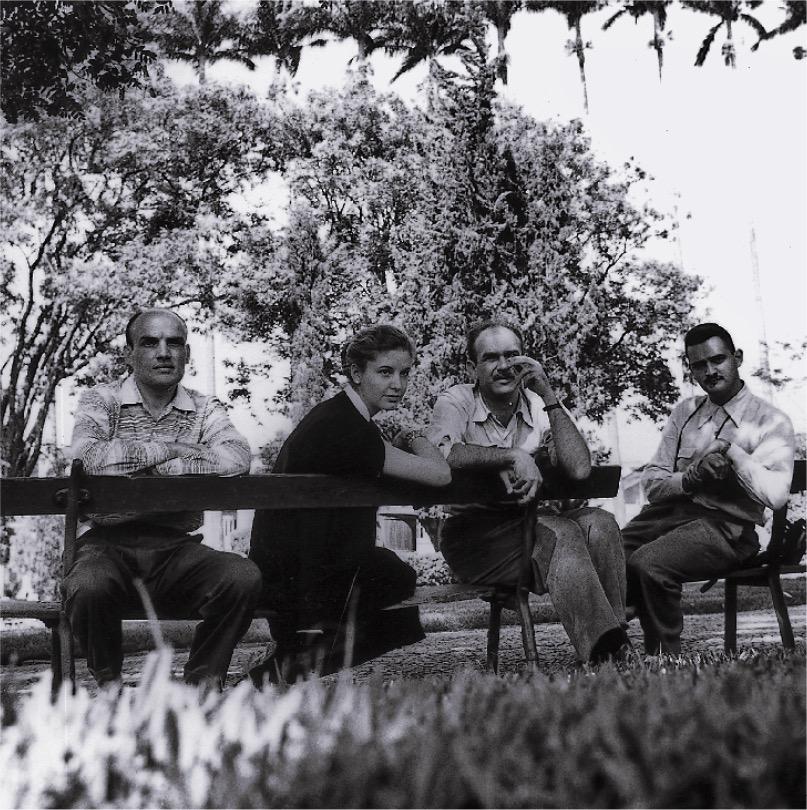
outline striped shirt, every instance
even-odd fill
[[[251,455],[248,443],[232,424],[224,406],[216,399],[179,385],[173,399],[155,419],[146,408],[133,376],[112,383],[97,385],[83,393],[78,402],[70,452],[71,457],[82,460],[87,473],[93,475],[234,475],[249,472]],[[88,517],[92,525],[118,524],[135,519],[188,532],[200,528],[203,513],[153,513],[148,515],[123,514]],[[179,455],[168,444],[179,442],[198,446]]]
[[[752,393],[745,384],[729,402],[721,406],[712,402],[705,396],[690,397],[676,405],[663,431],[661,443],[643,474],[643,484],[649,501],[653,503],[673,498],[690,497],[692,501],[740,519],[763,525],[764,507],[776,509],[784,505],[788,499],[792,475],[795,443],[793,428],[790,419],[774,406]],[[682,488],[683,473],[693,461],[717,437],[731,442],[727,455],[739,487],[699,492],[687,497]]]

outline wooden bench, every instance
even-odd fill
[[[789,503],[773,513],[770,542],[764,552],[748,561],[747,565],[731,572],[725,576],[724,618],[724,648],[727,653],[736,652],[737,622],[737,589],[739,585],[754,587],[767,587],[770,592],[784,648],[795,649],[795,641],[780,578],[784,574],[806,573],[805,565],[801,562],[802,554],[800,549],[804,541],[805,523],[804,514],[792,521],[788,517]],[[806,478],[807,462],[803,460],[795,460],[790,494],[804,493],[807,486]],[[705,592],[719,580],[713,579],[702,586],[701,591]]]
[[[156,477],[86,476],[80,461],[72,462],[70,477],[0,479],[0,516],[65,514],[65,528],[62,561],[63,577],[71,567],[75,556],[77,524],[81,513],[97,514],[250,509],[298,509],[376,507],[383,505],[409,505],[417,507],[444,504],[465,504],[489,501],[504,493],[497,476],[459,475],[449,486],[439,489],[385,479],[354,479],[312,475],[249,475],[234,477],[196,476]],[[507,601],[517,597],[525,653],[530,666],[537,666],[537,653],[527,587],[533,538],[535,511],[529,510],[525,524],[521,579],[516,589],[466,585],[420,587],[401,606],[481,597],[491,602],[487,651],[487,666],[497,671],[501,611]],[[74,681],[75,669],[72,634],[63,603],[1,599],[0,614],[1,618],[35,618],[51,629],[51,660],[55,690],[66,676]],[[594,467],[589,478],[575,483],[547,473],[542,489],[543,498],[609,498],[617,494],[620,474],[619,466]],[[269,611],[258,610],[255,618],[270,618]],[[160,619],[197,618],[161,615]]]

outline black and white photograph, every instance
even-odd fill
[[[807,531],[807,0],[0,0],[0,808],[803,808],[807,800]]]

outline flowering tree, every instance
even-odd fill
[[[33,470],[41,448],[44,424],[59,381],[81,373],[95,379],[109,363],[108,352],[135,307],[152,304],[209,306],[218,294],[221,254],[208,235],[236,230],[240,222],[228,196],[276,166],[276,143],[267,111],[245,92],[211,88],[177,93],[166,84],[153,86],[153,95],[131,91],[123,102],[92,90],[84,101],[84,117],[74,121],[52,117],[6,129],[0,176],[0,221],[4,232],[0,257],[0,291],[6,304],[3,313],[2,412],[3,458],[11,475],[29,475]]]

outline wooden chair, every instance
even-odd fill
[[[737,589],[740,585],[750,587],[767,587],[770,592],[781,635],[783,646],[788,649],[795,649],[795,640],[780,579],[782,574],[805,573],[806,569],[801,560],[803,552],[805,529],[805,520],[803,516],[792,521],[788,517],[789,503],[773,513],[770,543],[765,551],[750,560],[746,566],[728,573],[725,577],[724,628],[724,646],[727,653],[736,652],[737,626]],[[806,492],[806,460],[795,460],[790,494]],[[703,585],[700,591],[705,592],[716,583],[716,578]]]

